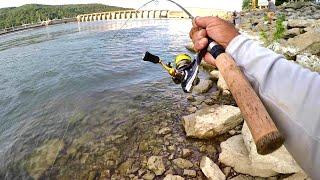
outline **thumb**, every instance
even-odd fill
[[[205,17],[196,17],[195,19],[195,23],[198,27],[205,28],[211,23],[213,23],[217,21],[217,17],[209,16]]]

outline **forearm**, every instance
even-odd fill
[[[231,41],[226,50],[235,60],[242,70],[258,94],[268,110],[275,123],[286,139],[285,144],[287,148],[296,160],[309,174],[314,179],[320,179],[320,174],[314,167],[320,167],[320,75],[303,68],[298,65],[288,61],[281,56],[263,47],[241,35],[239,35]]]

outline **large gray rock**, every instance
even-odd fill
[[[148,161],[147,165],[149,170],[153,171],[156,175],[162,175],[165,171],[165,167],[161,156],[151,156],[148,160]]]
[[[288,28],[303,28],[313,25],[316,21],[312,19],[289,19],[288,22]]]
[[[302,170],[295,161],[289,153],[284,146],[283,146],[274,152],[270,154],[266,155],[261,155],[257,153],[257,150],[251,134],[249,128],[245,122],[242,129],[242,132],[244,143],[248,152],[249,152],[249,156],[253,166],[257,168],[269,170],[272,170],[276,172],[285,174],[301,172]]]
[[[233,167],[236,172],[253,176],[268,177],[273,176],[277,174],[278,173],[270,169],[266,169],[264,168],[262,169],[253,165],[249,157],[249,154],[244,144],[242,135],[236,135],[221,143],[221,152],[219,156],[219,161],[225,165]]]
[[[227,132],[232,129],[238,125],[243,121],[241,113],[239,108],[237,107],[227,105],[218,106],[208,107],[200,110],[195,113],[183,117],[183,123],[187,136],[192,137],[203,139],[207,138],[211,138],[222,134]]]
[[[288,46],[296,49],[298,55],[299,54],[304,52],[307,53],[315,54],[320,54],[320,29],[318,30],[309,31],[303,34],[301,34],[293,38],[288,39]]]
[[[203,156],[200,162],[200,168],[206,177],[210,180],[225,180],[226,178],[225,176],[218,166],[209,158],[205,156]]]
[[[309,68],[311,71],[320,72],[320,58],[317,56],[308,54],[304,54],[302,55],[297,55],[296,60],[296,62],[304,67]]]
[[[213,81],[208,79],[203,79],[205,80],[200,80],[199,84],[195,86],[194,86],[192,91],[197,94],[204,93],[208,92],[213,85]]]

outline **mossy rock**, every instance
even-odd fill
[[[57,139],[51,139],[53,140],[48,140],[44,142],[44,144],[34,150],[33,152],[26,161],[24,165],[25,168],[29,174],[29,175],[35,179],[39,179],[44,172],[53,165],[60,150],[64,148],[64,144],[63,140]]]

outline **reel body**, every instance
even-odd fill
[[[144,57],[143,60],[146,61],[152,62],[156,64],[160,64],[172,77],[172,80],[177,84],[181,84],[181,86],[184,92],[189,93],[192,91],[193,86],[197,85],[200,81],[198,77],[197,77],[199,69],[199,64],[198,64],[196,59],[192,60],[192,58],[187,54],[181,54],[177,55],[174,61],[174,67],[172,66],[170,62],[166,64],[164,64],[162,60],[159,57],[152,54],[148,52],[146,52]]]

